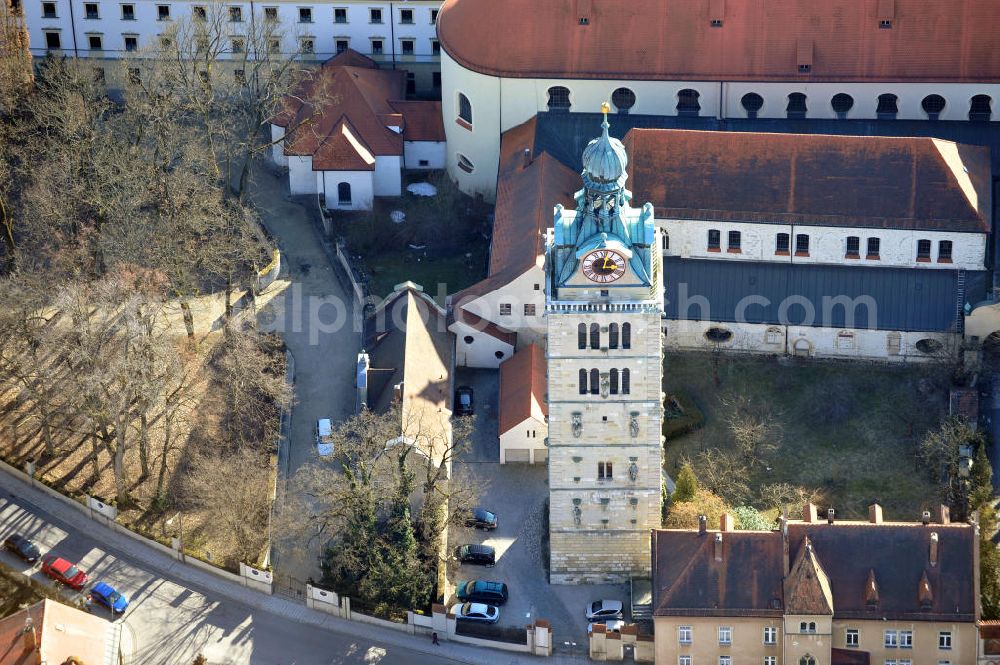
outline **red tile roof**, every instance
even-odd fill
[[[520,350],[500,365],[500,394],[499,435],[503,434],[532,417],[544,422],[547,412],[547,387],[546,362],[544,351],[534,343]]]
[[[635,0],[571,0],[540,2],[536,0],[446,0],[438,18],[438,35],[443,49],[463,67],[481,73],[505,77],[666,80],[923,81],[995,81],[1000,65],[1000,2],[993,0],[956,0],[933,2],[926,0],[895,0],[892,16],[882,16],[880,0]],[[880,29],[881,18],[892,18],[892,29]],[[799,64],[810,64],[810,73],[800,73]],[[722,19],[722,27],[711,27],[711,19]],[[811,54],[811,63],[798,61]]]
[[[506,284],[536,265],[539,256],[544,253],[544,233],[552,224],[554,206],[558,203],[575,209],[574,193],[582,186],[580,176],[547,153],[533,155],[536,120],[532,119],[502,134],[495,217],[490,253],[489,277],[454,295],[452,301],[460,305],[460,301],[468,302]]]
[[[39,662],[55,664],[64,663],[71,655],[88,664],[105,662],[106,640],[110,623],[101,618],[45,598],[31,606],[0,620],[0,665],[34,665]],[[26,622],[29,617],[34,628],[33,641],[30,633],[25,634]]]
[[[313,170],[334,170],[373,171],[375,167],[375,157],[361,140],[345,115],[336,125],[330,133],[324,138],[313,154]]]
[[[284,151],[286,155],[315,155],[317,159],[313,166],[314,170],[357,170],[359,158],[364,160],[363,151],[349,148],[347,143],[358,143],[373,156],[401,155],[403,150],[403,136],[385,126],[391,116],[400,116],[390,101],[405,97],[405,72],[380,70],[366,57],[347,51],[324,63],[320,69],[300,84],[295,92],[285,98],[283,109],[271,121],[287,129]],[[355,141],[346,141],[337,134],[343,135],[342,120],[346,120]],[[332,140],[334,145],[328,154],[323,152],[323,147]]]
[[[790,223],[833,226],[942,230],[987,233],[991,217],[991,177],[989,148],[927,138],[872,137],[645,129],[632,129],[624,139],[629,156],[630,185],[636,201],[652,201],[658,218],[695,219]]]
[[[404,123],[403,136],[404,141],[434,141],[441,142],[445,141],[445,134],[440,101],[392,101],[390,105],[402,115]]]

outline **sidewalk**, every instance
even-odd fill
[[[413,636],[371,625],[351,622],[310,609],[286,599],[257,592],[216,577],[207,572],[182,564],[168,556],[88,519],[84,529],[78,528],[81,518],[78,512],[17,479],[0,472],[0,487],[34,506],[47,519],[68,532],[81,531],[103,543],[105,551],[132,565],[219,600],[224,599],[252,610],[254,622],[267,624],[266,613],[346,636],[364,635],[367,639],[376,640],[385,645],[438,656],[442,661],[488,665],[519,665],[523,663],[565,665],[589,662],[586,657],[557,655],[547,659],[497,650],[485,649],[442,641],[441,646],[434,646],[426,636]]]

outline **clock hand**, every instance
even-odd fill
[[[607,256],[606,255],[603,259],[602,269],[613,269],[614,265],[609,266],[609,260]]]

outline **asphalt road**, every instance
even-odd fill
[[[449,663],[517,663],[542,660],[507,653],[447,643],[434,648],[427,638],[334,619],[281,598],[264,595],[177,563],[168,556],[75,513],[74,509],[11,477],[0,472],[0,538],[15,531],[32,537],[44,552],[51,550],[79,564],[89,575],[92,583],[104,579],[128,596],[131,604],[123,617],[127,665],[189,665],[197,654],[204,654],[212,665],[343,665],[362,663],[369,665],[445,665]],[[2,561],[43,581],[47,578],[5,552]]]

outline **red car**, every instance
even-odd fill
[[[87,574],[68,561],[58,557],[53,554],[47,554],[42,558],[41,571],[53,579],[66,585],[75,590],[79,590],[84,587],[88,579]]]

